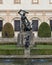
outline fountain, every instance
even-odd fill
[[[33,34],[32,30],[31,25],[25,14],[27,14],[29,13],[24,10],[20,10],[18,13],[21,17],[21,23],[20,27],[21,25],[20,33],[18,35],[18,44],[24,46],[26,47],[24,48],[28,48],[33,42]]]

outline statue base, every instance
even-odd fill
[[[18,35],[18,40],[17,45],[21,46],[25,46],[26,41],[28,43],[29,41],[29,46],[33,45],[31,44],[35,42],[33,42],[34,37],[34,33],[33,35],[32,31],[27,31],[25,32],[20,32]],[[27,36],[29,36],[29,39],[26,39]]]

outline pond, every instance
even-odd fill
[[[19,59],[0,59],[0,65],[52,65],[52,59],[25,59],[19,58],[21,59],[17,58]]]

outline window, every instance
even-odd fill
[[[14,4],[20,4],[21,2],[21,0],[14,0]]]
[[[0,0],[0,4],[4,3],[3,2],[3,0]]]
[[[32,30],[34,31],[38,31],[38,20],[32,20]]]
[[[49,3],[52,4],[52,0],[49,0]]]
[[[15,31],[20,31],[20,20],[14,20]]]
[[[50,20],[50,26],[52,32],[52,20]]]
[[[3,21],[4,20],[0,20],[0,31],[2,31]]]
[[[39,0],[32,0],[32,4],[38,4],[39,2]]]

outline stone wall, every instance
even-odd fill
[[[50,20],[52,20],[52,10],[26,10],[30,13],[26,15],[28,19],[30,22],[31,24],[32,22],[32,20],[38,20],[38,29],[40,25],[42,22],[45,22],[49,24],[50,26]],[[12,24],[14,30],[14,20],[17,20],[15,19],[20,20],[20,17],[17,10],[7,10],[1,11],[0,9],[0,19],[4,20],[3,21],[3,26],[8,22]],[[14,33],[15,31],[14,37],[17,37],[19,33],[19,31],[16,32],[15,30]],[[33,32],[35,37],[38,37],[37,32],[39,31],[35,31]],[[2,37],[2,31],[0,31],[0,37]]]

